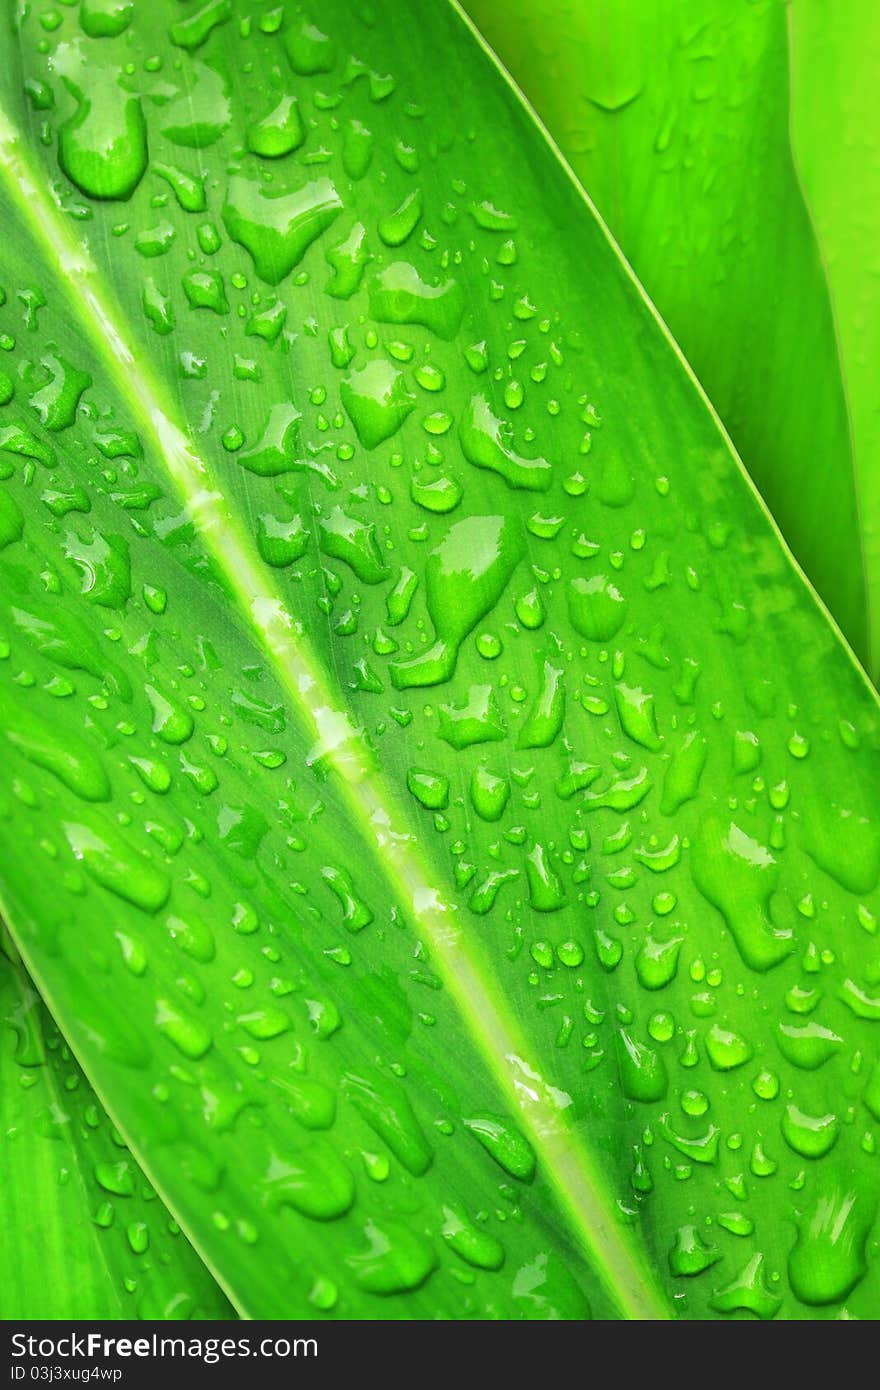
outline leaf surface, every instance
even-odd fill
[[[859,512],[877,472],[870,440],[855,439],[864,461],[854,459],[844,384],[850,386],[850,365],[868,375],[872,358],[843,339],[843,374],[825,272],[791,152],[792,116],[817,122],[815,136],[805,136],[817,160],[827,159],[847,206],[862,180],[831,153],[843,141],[826,133],[836,125],[834,99],[815,96],[826,87],[825,62],[849,85],[849,56],[860,28],[846,5],[805,8],[769,0],[734,7],[722,0],[592,0],[564,4],[473,0],[468,9],[548,126],[693,366],[793,551],[865,664],[872,660]],[[788,14],[793,25],[813,25],[813,81],[805,71],[800,101],[790,92]],[[843,322],[865,317],[849,302]],[[866,257],[849,256],[840,265],[866,264]]]
[[[339,2],[314,17],[225,6],[132,8],[120,33],[94,37],[88,7],[23,17],[4,91],[0,146],[5,226],[3,466],[2,904],[30,971],[133,1153],[241,1312],[268,1317],[836,1316],[872,1307],[876,1164],[877,702],[800,577],[690,373],[577,187],[455,9],[419,4],[401,38],[400,6],[377,5],[363,18]]]

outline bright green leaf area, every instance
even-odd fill
[[[877,700],[799,574],[688,369],[577,187],[455,9],[435,0],[406,28],[390,0],[361,17],[340,0],[314,17],[226,5],[132,7],[119,33],[95,37],[89,9],[35,7],[20,23],[0,101],[5,297],[0,316],[7,403],[1,408],[0,795],[1,905],[32,978],[145,1175],[242,1314],[276,1318],[868,1317],[876,1306],[880,851]]]
[[[832,5],[823,0],[796,0],[789,10],[792,78],[792,138],[797,164],[820,245],[830,287],[854,441],[857,484],[869,601],[871,668],[876,681],[880,662],[880,397],[877,390],[877,363],[880,358],[880,113],[876,76],[880,62],[880,13],[871,0],[850,0]]]
[[[6,939],[0,959],[0,1107],[2,1111],[4,1200],[0,1209],[4,1275],[0,1289],[0,1316],[5,1320],[30,1319],[183,1318],[220,1318],[234,1316],[213,1280],[140,1173],[121,1137],[114,1130],[18,961],[13,945]]]
[[[790,546],[864,662],[872,660],[852,446],[835,329],[820,253],[791,157],[788,14],[799,15],[801,0],[732,4],[725,0],[572,0],[559,4],[520,0],[471,0],[468,10],[545,121],[693,366]],[[839,105],[827,85],[826,64],[848,85],[858,22],[830,20],[844,5],[813,5],[816,42],[812,81],[805,73],[802,106],[818,126],[815,150],[833,151]],[[839,188],[848,208],[862,184],[851,149],[850,176]],[[866,472],[877,478],[877,454],[856,433]],[[870,373],[874,358],[862,352],[862,373]],[[861,503],[877,485],[859,482]],[[840,256],[849,268],[866,258]]]

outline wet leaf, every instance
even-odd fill
[[[244,1315],[358,1318],[865,1316],[874,1304],[877,936],[877,701],[797,571],[671,339],[532,119],[453,8],[424,4],[401,42],[398,6],[377,4],[364,19],[340,0],[316,13],[136,6],[121,33],[94,38],[74,8],[24,16],[3,89],[0,155],[5,241],[0,343],[12,388],[0,418],[4,545],[0,619],[2,907],[31,974],[150,1181]],[[294,96],[305,137],[281,155],[247,132],[287,121]],[[60,360],[76,375],[57,384],[71,422],[51,430],[43,394]]]

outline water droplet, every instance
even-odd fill
[[[343,910],[343,921],[348,930],[357,933],[373,921],[373,914],[369,907],[356,892],[349,874],[342,870],[331,866],[327,866],[322,869],[322,878],[340,902]]]
[[[846,1298],[866,1272],[865,1245],[876,1213],[877,1199],[854,1181],[850,1184],[842,1174],[838,1180],[827,1179],[814,1197],[799,1227],[797,1241],[789,1257],[788,1272],[792,1287],[797,1297],[810,1306],[826,1306]]]
[[[411,485],[410,494],[414,502],[432,514],[446,514],[454,510],[459,504],[463,495],[461,487],[453,477],[443,475],[426,481],[414,476]]]
[[[80,22],[85,33],[91,38],[116,37],[126,29],[131,21],[134,7],[133,0],[82,0],[80,8]]]
[[[615,636],[624,622],[627,610],[626,600],[606,575],[598,574],[588,579],[580,577],[573,579],[568,585],[568,609],[572,625],[579,634],[591,641],[604,642]]]
[[[310,537],[301,516],[297,515],[287,520],[283,520],[269,513],[264,513],[257,518],[257,543],[259,552],[263,560],[272,567],[282,568],[290,565],[303,556],[308,547]]]
[[[64,553],[80,577],[80,592],[92,602],[102,607],[123,609],[131,593],[131,568],[128,544],[123,537],[114,535],[107,536],[91,531],[89,541],[71,530],[65,535]]]
[[[552,482],[552,465],[542,457],[528,459],[519,455],[513,448],[513,432],[510,424],[495,415],[486,396],[479,393],[471,398],[460,425],[459,435],[463,454],[476,467],[498,473],[512,488],[546,492]]]
[[[366,230],[362,222],[355,222],[346,237],[326,252],[326,259],[335,272],[326,286],[327,293],[336,298],[349,299],[359,287],[365,268],[370,258],[366,243]],[[347,365],[346,361],[335,365]]]
[[[756,1252],[735,1279],[714,1294],[711,1301],[711,1307],[720,1313],[750,1312],[762,1320],[772,1319],[779,1310],[782,1301],[780,1296],[771,1290],[764,1277],[764,1255]]]
[[[115,829],[109,824],[65,822],[63,828],[71,849],[88,873],[97,883],[111,892],[147,912],[154,913],[165,904],[171,886],[166,876],[145,857],[135,852]]]
[[[489,1114],[477,1114],[463,1120],[465,1127],[480,1143],[504,1171],[523,1182],[531,1182],[536,1168],[536,1159],[532,1147],[522,1134],[506,1119]]]
[[[371,1219],[364,1227],[364,1236],[369,1246],[364,1252],[347,1256],[345,1261],[359,1286],[369,1293],[385,1296],[412,1291],[425,1282],[436,1266],[436,1256],[428,1243],[409,1226],[383,1217],[380,1225]]]
[[[776,885],[777,865],[769,850],[743,831],[732,821],[714,813],[703,818],[691,852],[691,864],[694,881],[700,892],[722,914],[746,964],[757,971],[766,971],[786,958],[793,946],[790,931],[776,928],[771,918],[769,902]]]
[[[349,1170],[328,1142],[322,1139],[315,1139],[296,1152],[272,1153],[262,1185],[265,1198],[274,1205],[287,1205],[313,1220],[328,1221],[340,1218],[351,1208],[355,1194],[354,1180]]]
[[[350,516],[337,506],[326,515],[319,518],[318,527],[321,549],[327,555],[345,562],[362,582],[369,584],[378,583],[388,576],[388,570],[382,559],[375,537],[375,524],[362,522]]]
[[[305,140],[305,132],[296,97],[286,93],[268,114],[248,127],[247,138],[248,149],[263,157],[274,159],[282,157],[296,150]]]
[[[706,1050],[711,1064],[716,1070],[724,1072],[732,1070],[742,1065],[752,1057],[753,1051],[747,1040],[734,1030],[714,1024],[709,1030],[705,1040]]]
[[[782,1054],[791,1064],[810,1071],[816,1070],[825,1064],[843,1044],[843,1039],[831,1030],[814,1020],[803,1023],[778,1025],[776,1037]]]
[[[356,370],[342,381],[341,392],[343,403],[354,425],[360,442],[368,449],[373,449],[393,435],[414,408],[417,398],[408,390],[403,374],[384,359],[374,359],[362,368]]]
[[[586,1296],[574,1277],[558,1257],[553,1253],[540,1255],[518,1269],[512,1284],[511,1293],[516,1305],[522,1308],[521,1317],[528,1320],[550,1320],[583,1321],[591,1318],[590,1306]]]
[[[410,262],[392,262],[371,280],[369,287],[370,312],[377,321],[395,324],[420,324],[447,340],[454,337],[464,312],[464,295],[457,281],[450,279],[431,283],[423,279]]]
[[[660,808],[663,815],[672,815],[684,804],[696,796],[707,757],[708,746],[705,738],[693,729],[687,734],[675,750],[665,774]]]
[[[231,123],[231,110],[228,90],[221,74],[212,68],[195,61],[189,69],[185,88],[160,109],[159,123],[162,134],[175,143],[191,148],[202,149],[217,141]]]
[[[696,1226],[687,1224],[676,1231],[675,1243],[669,1255],[669,1264],[673,1275],[692,1277],[700,1274],[713,1265],[721,1258],[721,1254],[716,1247],[708,1245],[704,1242]]]
[[[657,730],[653,696],[641,687],[633,687],[619,682],[615,687],[615,698],[618,715],[624,733],[635,742],[651,751],[658,751],[662,746],[663,741]]]
[[[91,82],[87,96],[77,88],[73,89],[78,101],[77,111],[59,128],[58,158],[60,166],[69,179],[87,196],[98,199],[124,200],[130,197],[147,168],[147,131],[140,100],[124,92],[118,83],[105,79]]]
[[[156,1003],[155,1022],[157,1029],[172,1042],[177,1049],[189,1060],[196,1061],[200,1059],[210,1050],[213,1040],[207,1027],[199,1021],[183,1011],[168,999],[158,999]]]
[[[557,661],[547,655],[539,657],[540,685],[528,715],[520,730],[517,742],[518,749],[544,748],[551,745],[561,730],[565,712],[565,692],[563,682],[564,671]]]
[[[270,285],[277,285],[299,264],[312,242],[331,224],[343,207],[332,181],[325,177],[311,181],[293,192],[274,191],[270,194],[256,181],[237,175],[230,179],[222,214],[228,234],[250,253],[257,273]]]
[[[832,1113],[815,1116],[807,1114],[794,1104],[789,1104],[784,1111],[781,1124],[782,1134],[788,1144],[795,1152],[804,1157],[821,1158],[831,1150],[838,1138],[840,1127],[836,1116]]]
[[[506,732],[491,685],[470,685],[466,702],[459,704],[444,704],[439,707],[439,736],[457,750],[481,743],[500,741],[504,739]]]
[[[296,13],[283,33],[283,44],[292,68],[298,75],[307,76],[330,72],[335,62],[335,45],[332,39],[311,22],[305,14]]]
[[[391,668],[392,681],[398,689],[437,684],[449,678],[453,673],[462,641],[498,601],[522,553],[522,542],[514,520],[499,516],[472,516],[454,524],[430,556],[425,567],[426,602],[437,639],[427,651],[409,660],[394,663]]]
[[[378,229],[381,240],[390,247],[400,246],[408,239],[417,226],[422,214],[421,194],[418,190],[414,190],[407,195],[399,206],[392,212],[380,219]]]
[[[431,1165],[433,1153],[402,1086],[377,1072],[348,1073],[344,1078],[343,1091],[355,1108],[408,1172],[415,1176],[423,1175]]]
[[[680,949],[684,938],[676,935],[663,942],[649,933],[634,960],[639,981],[643,988],[654,990],[662,988],[673,980],[676,973]]]
[[[203,180],[189,175],[175,166],[163,163],[154,163],[150,171],[166,182],[172,190],[178,203],[183,210],[189,212],[203,212],[207,204]]]
[[[449,779],[444,775],[412,767],[407,774],[407,786],[413,796],[425,807],[432,810],[442,810],[448,806],[449,792]]]
[[[469,1221],[460,1206],[444,1205],[443,1210],[444,1222],[441,1233],[450,1248],[469,1264],[477,1268],[492,1271],[500,1269],[504,1261],[504,1249],[492,1235]]]
[[[166,743],[177,746],[185,742],[191,737],[194,727],[192,715],[179,703],[153,685],[147,684],[144,688],[153,713],[153,731]]]
[[[668,1074],[663,1058],[660,1053],[646,1044],[636,1041],[626,1029],[620,1027],[617,1034],[617,1051],[620,1079],[624,1093],[629,1099],[644,1102],[654,1102],[664,1099],[668,1088]]]
[[[561,882],[551,865],[548,853],[543,845],[536,843],[526,856],[525,866],[529,891],[529,901],[532,908],[539,912],[555,912],[565,904],[565,897]]]
[[[182,280],[182,287],[190,307],[194,309],[207,309],[221,315],[230,312],[222,276],[217,271],[194,270],[187,273]]]
[[[77,369],[63,356],[56,352],[48,352],[41,358],[41,365],[49,374],[49,381],[29,396],[29,403],[37,412],[43,425],[52,432],[58,432],[68,428],[74,423],[82,393],[93,383],[90,375]]]
[[[35,765],[49,771],[78,796],[87,801],[97,802],[109,800],[110,783],[99,755],[75,734],[45,720],[34,710],[26,708],[7,693],[0,693],[0,720],[7,739]]]
[[[95,1178],[101,1188],[115,1196],[130,1197],[134,1195],[134,1177],[132,1167],[128,1160],[123,1159],[112,1163],[103,1161],[95,1165]]]

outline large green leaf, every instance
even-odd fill
[[[871,658],[852,447],[837,344],[825,276],[791,154],[788,13],[800,7],[775,0],[731,4],[723,0],[473,0],[466,6],[544,119],[692,364],[790,545],[863,661]],[[857,22],[832,20],[839,41],[817,44],[813,78],[799,105],[822,129],[814,148],[832,152],[838,143],[825,135],[839,108],[826,87],[826,63],[848,83]],[[827,15],[850,7],[820,3],[814,28],[827,39]],[[848,202],[863,184],[853,168],[844,188]],[[871,374],[873,358],[864,353],[864,373]]]
[[[832,4],[825,0],[797,0],[789,9],[792,79],[792,137],[796,159],[823,256],[831,292],[852,429],[868,591],[872,669],[875,681],[880,671],[880,406],[876,384],[880,345],[880,267],[876,250],[880,241],[880,116],[877,104],[877,73],[880,62],[880,9],[869,0],[849,0]]]
[[[877,702],[800,577],[691,375],[575,185],[454,8],[380,3],[361,13],[339,0],[316,15],[225,5],[34,9],[17,23],[0,132],[5,238],[3,466],[3,907],[33,977],[139,1162],[242,1312],[270,1316],[489,1317],[865,1315],[875,1305],[877,890]]]
[[[229,1305],[134,1164],[120,1136],[115,1133],[17,959],[13,944],[4,938],[0,966],[0,1022],[3,1033],[0,1060],[0,1121],[3,1137],[3,1202],[0,1208],[3,1277],[0,1281],[1,1319],[211,1318],[232,1316]]]

